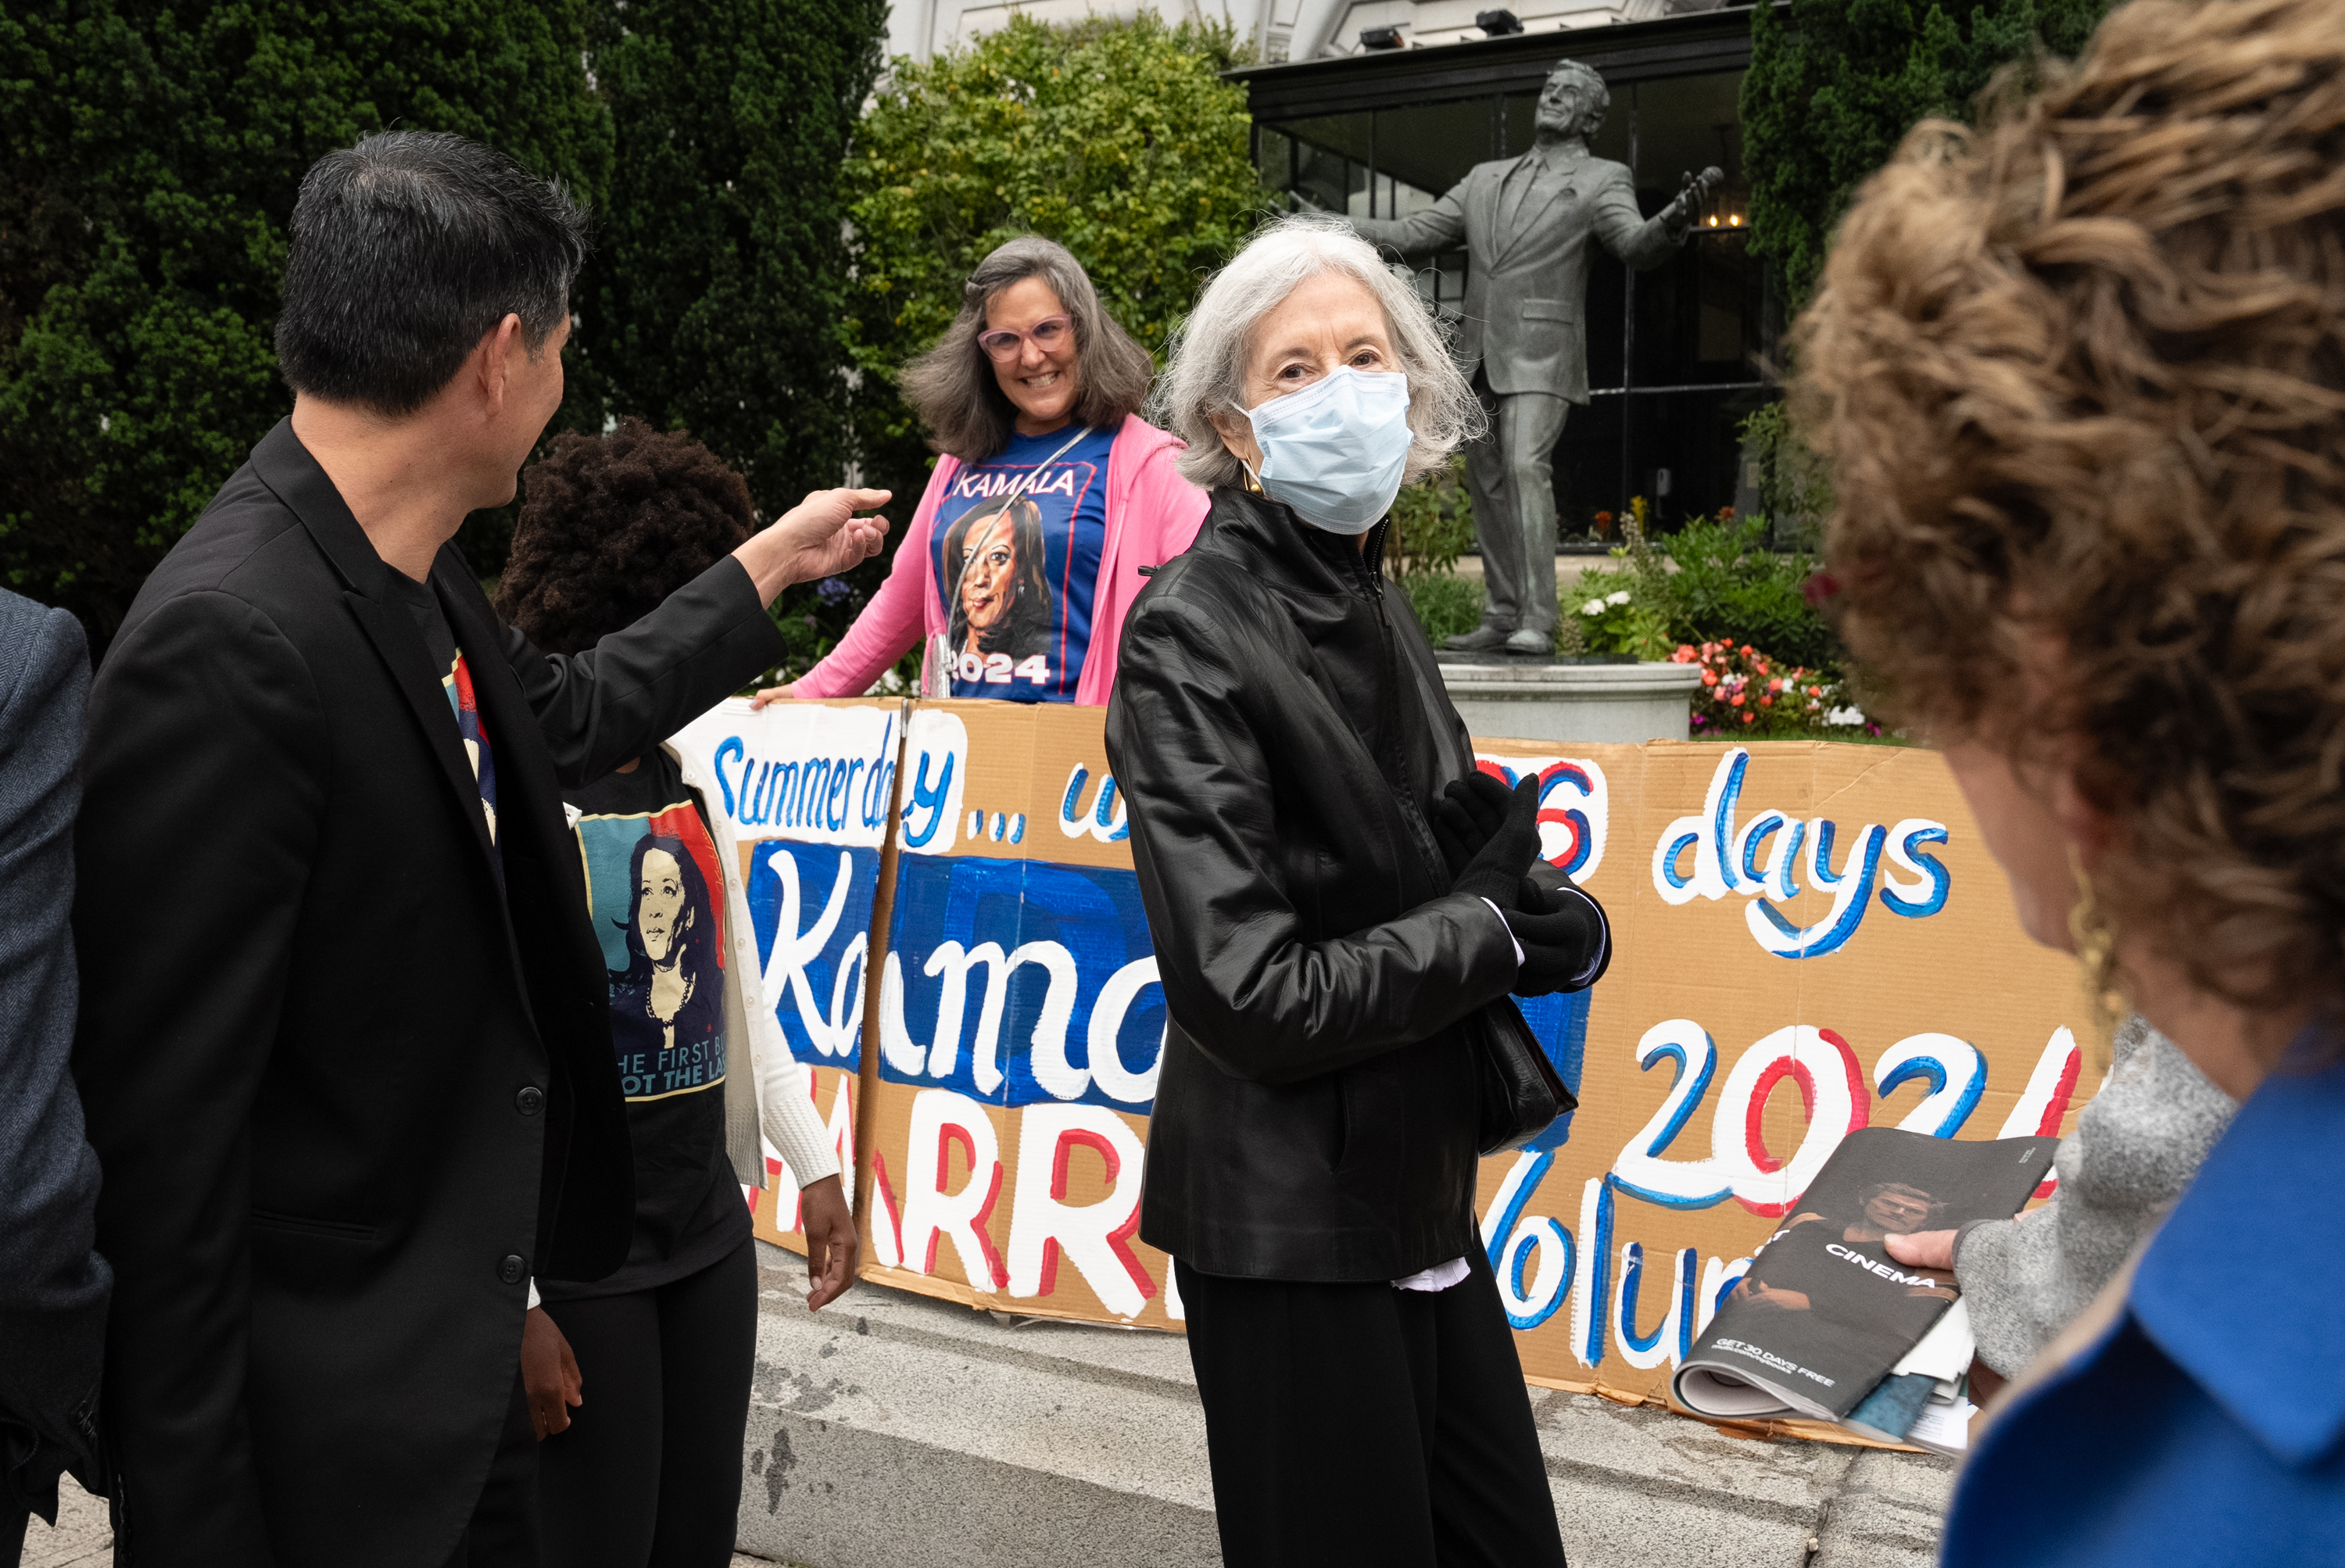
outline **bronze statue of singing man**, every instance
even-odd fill
[[[1591,156],[1588,145],[1609,108],[1609,91],[1592,67],[1567,59],[1549,75],[1537,106],[1535,145],[1521,156],[1477,165],[1434,207],[1404,219],[1351,220],[1364,238],[1411,256],[1466,246],[1469,263],[1458,351],[1490,423],[1487,434],[1467,447],[1468,480],[1487,594],[1481,626],[1447,641],[1453,650],[1536,655],[1550,653],[1557,617],[1556,552],[1558,520],[1552,473],[1553,452],[1572,403],[1587,404],[1585,298],[1591,238],[1629,267],[1649,270],[1672,256],[1692,229],[1701,204],[1724,177],[1715,166],[1686,178],[1680,194],[1651,219],[1641,218],[1629,167]]]

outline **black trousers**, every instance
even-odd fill
[[[1517,1353],[1487,1259],[1474,1253],[1467,1279],[1444,1292],[1400,1291],[1387,1283],[1318,1284],[1208,1277],[1176,1260],[1192,1359],[1206,1414],[1211,1469],[1225,1568],[1564,1568],[1564,1552]]]
[[[543,1444],[539,1494],[547,1568],[728,1568],[736,1539],[746,1423],[753,1375],[757,1292],[754,1242],[746,1241],[719,1262],[680,1280],[645,1292],[544,1304],[578,1359],[584,1403],[571,1412],[572,1425]]]
[[[511,1401],[488,1476],[465,1532],[445,1568],[541,1568],[536,1509],[537,1444],[524,1387],[517,1368]]]

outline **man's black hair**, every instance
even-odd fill
[[[322,157],[305,175],[291,221],[291,242],[275,341],[281,374],[294,390],[332,402],[362,404],[392,417],[411,413],[451,381],[481,338],[510,312],[520,317],[524,345],[533,357],[567,311],[569,290],[588,251],[588,218],[558,179],[540,179],[491,148],[443,132],[385,131]]]

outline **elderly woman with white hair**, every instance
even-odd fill
[[[1422,630],[1380,572],[1388,510],[1402,482],[1439,463],[1476,424],[1477,409],[1422,302],[1339,222],[1296,216],[1268,226],[1205,287],[1157,390],[1161,420],[1187,442],[1181,470],[1211,493],[1211,509],[1192,549],[1159,569],[1126,620],[1107,735],[1170,1013],[1151,1131],[1140,1235],[1172,1255],[1204,1408],[1224,1559],[1231,1564],[1562,1564],[1562,1548],[1517,1355],[1472,1211],[1477,1156],[1509,1113],[1486,1088],[1487,1055],[1537,1047],[1508,998],[1593,984],[1609,956],[1603,911],[1539,859],[1534,783],[1511,791],[1479,771]]]

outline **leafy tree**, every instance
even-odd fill
[[[1751,210],[1753,248],[1780,260],[1792,300],[1803,300],[1820,270],[1829,235],[1859,183],[1883,165],[1912,126],[1932,115],[1964,117],[2000,68],[2052,55],[2074,56],[2113,0],[1791,0],[1787,8],[1761,3],[1752,12],[1752,61],[1741,87],[1741,116],[1748,166],[1753,174]]]
[[[511,6],[486,0],[29,0],[0,11],[0,585],[76,610],[102,648],[145,575],[291,401],[275,373],[271,344],[288,220],[302,171],[321,153],[389,124],[452,130],[501,147],[534,169],[561,175],[598,205],[610,178],[611,131],[585,78],[586,0]]]
[[[761,512],[775,516],[811,488],[839,484],[850,466],[845,318],[847,270],[837,178],[850,133],[879,67],[886,0],[633,0],[597,12],[593,66],[614,127],[615,157],[595,255],[579,289],[587,382],[609,411],[692,432],[746,477]],[[807,586],[777,606],[779,625],[807,648],[838,630],[860,597]],[[855,574],[876,585],[876,567]]]
[[[1007,27],[921,66],[900,57],[859,130],[844,177],[856,238],[856,276],[849,306],[854,360],[863,374],[858,422],[866,469],[909,501],[919,493],[929,460],[915,422],[893,392],[893,378],[903,362],[932,344],[960,307],[962,279],[988,251],[1017,234],[1039,234],[1063,243],[1084,264],[1108,311],[1144,346],[1160,352],[1206,272],[1223,262],[1270,202],[1250,161],[1245,94],[1218,75],[1233,61],[1228,26],[1170,25],[1145,11],[1133,22],[1050,26],[1015,15]]]

